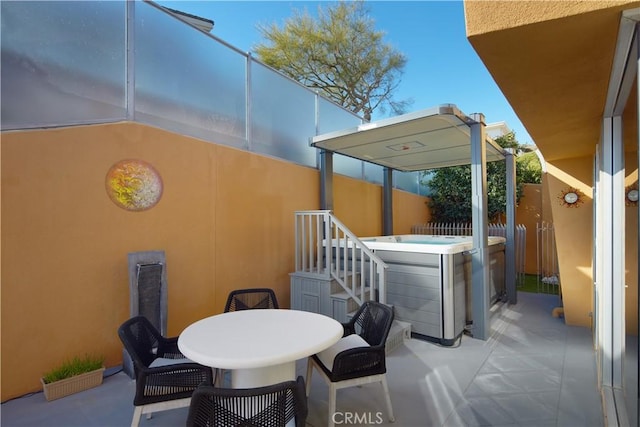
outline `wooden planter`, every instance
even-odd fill
[[[51,383],[47,384],[41,379],[46,400],[49,401],[64,397],[69,395],[95,387],[103,383],[103,373],[105,369],[104,367],[99,369]]]

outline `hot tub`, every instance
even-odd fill
[[[389,236],[365,237],[359,239],[388,265],[386,287],[386,303],[394,305],[395,319],[412,323],[412,336],[438,342],[444,345],[452,345],[464,331],[465,326],[473,320],[471,309],[471,256],[468,252],[474,247],[471,236],[405,235]],[[489,246],[489,292],[492,304],[501,299],[505,292],[504,256],[505,242],[504,237],[490,236],[488,240]]]

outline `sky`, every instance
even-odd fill
[[[367,1],[370,15],[375,21],[376,29],[385,33],[384,41],[406,56],[407,60],[398,89],[393,96],[395,100],[413,99],[413,103],[406,112],[413,112],[445,104],[454,104],[466,115],[484,113],[486,123],[504,122],[513,131],[519,144],[534,144],[531,138],[467,39],[466,35],[463,2],[458,0],[432,1]],[[318,7],[325,7],[330,3],[326,1],[198,1],[185,0],[181,1],[156,1],[161,5],[215,21],[212,34],[242,51],[253,52],[254,47],[263,40],[257,26],[275,23],[280,27],[293,15],[295,10],[306,11],[313,16],[317,16]],[[384,118],[374,114],[374,119]]]

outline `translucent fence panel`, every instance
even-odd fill
[[[356,115],[333,103],[319,96],[318,105],[319,118],[318,123],[318,134],[322,134],[356,127],[362,123],[362,119]]]
[[[363,179],[369,182],[382,185],[384,182],[384,169],[382,166],[366,162],[362,162],[364,163],[364,175]]]
[[[333,167],[334,173],[348,176],[357,179],[363,179],[364,171],[363,173],[364,162],[353,158],[341,155],[333,155]]]
[[[418,179],[418,172],[409,172],[395,171],[394,169],[393,175],[393,179],[394,187],[405,191],[414,193],[418,194],[419,190]]]
[[[245,128],[246,122],[246,56],[228,47],[206,34],[190,26],[147,3],[136,2],[135,49],[135,120],[180,133],[219,143],[246,148]]]
[[[318,103],[319,118],[318,125],[318,134],[323,134],[346,129],[355,128],[362,123],[362,119],[354,114],[321,97],[320,96]],[[340,155],[333,155],[333,172],[358,179],[363,179],[364,172],[363,170],[364,166],[362,161],[344,156]]]
[[[2,51],[1,56],[2,68],[1,91],[2,95],[1,120],[3,130],[66,125],[122,120],[126,117],[125,90],[125,25],[125,2],[102,1],[98,2],[59,2],[1,1],[0,6]]]
[[[111,122],[131,119],[181,134],[280,158],[306,166],[317,167],[317,149],[310,147],[309,140],[314,135],[354,128],[363,122],[361,118],[278,73],[213,36],[188,25],[150,2],[90,1],[6,1],[0,2],[2,62],[1,95],[1,121],[3,130]],[[334,172],[378,184],[383,184],[383,167],[336,154],[334,158]],[[420,190],[411,174],[395,174],[394,187],[414,192]],[[128,4],[134,11],[131,37],[127,38]],[[128,93],[127,78],[133,76],[133,93]],[[127,59],[129,48],[135,53]]]
[[[309,146],[309,138],[315,135],[315,94],[307,89],[258,62],[252,61],[250,74],[251,96],[251,123],[250,150],[256,152],[270,155],[292,161],[307,166],[316,167],[316,149]]]

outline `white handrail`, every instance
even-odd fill
[[[295,216],[295,272],[334,279],[360,306],[365,300],[375,300],[386,303],[386,271],[387,265],[353,233],[328,210],[311,210],[309,211],[296,211]]]

